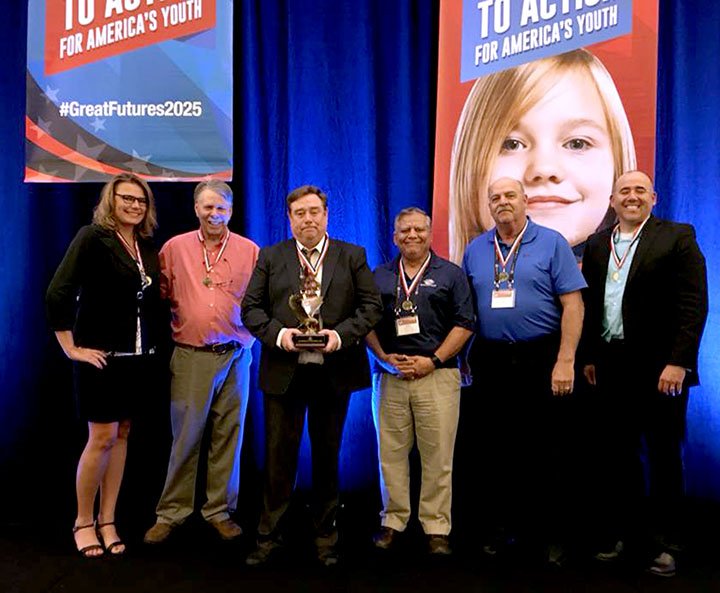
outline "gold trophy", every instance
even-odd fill
[[[321,349],[328,343],[328,336],[318,333],[322,328],[319,312],[324,299],[320,294],[320,288],[316,280],[311,274],[301,273],[301,288],[299,292],[291,295],[288,302],[290,309],[295,315],[299,322],[298,329],[303,333],[292,336],[295,347],[303,349]]]

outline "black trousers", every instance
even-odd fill
[[[337,542],[336,516],[339,504],[338,465],[342,434],[348,407],[350,394],[334,390],[327,380],[323,365],[299,365],[286,393],[280,395],[264,394],[265,431],[266,455],[263,508],[258,529],[258,539],[274,539],[280,537],[282,529],[282,519],[288,509],[296,480],[299,449],[303,432],[306,412],[312,452],[312,501],[316,546],[321,547],[334,546]]]
[[[623,342],[613,341],[602,348],[596,367],[597,389],[594,395],[596,482],[595,492],[599,523],[598,536],[608,542],[619,539],[638,541],[647,544],[654,541],[652,553],[663,551],[663,544],[679,544],[682,537],[680,532],[684,493],[683,456],[688,396],[686,385],[681,394],[672,397],[659,392],[657,386],[662,369],[643,364],[642,353],[633,352]]]
[[[464,395],[461,417],[463,432],[463,447],[472,451],[472,483],[477,529],[488,534],[500,529],[547,543],[566,540],[570,511],[575,509],[573,491],[576,485],[573,465],[577,447],[571,432],[577,428],[575,416],[575,402],[572,395],[552,396],[551,377],[559,346],[559,336],[553,335],[526,342],[508,343],[476,339],[470,355],[474,386]],[[457,488],[465,489],[470,481],[463,479]],[[468,475],[468,468],[462,468],[462,474]]]

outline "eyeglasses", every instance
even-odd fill
[[[139,197],[131,195],[124,194],[120,194],[116,193],[115,195],[122,200],[124,204],[128,206],[132,206],[134,202],[137,202],[140,207],[147,207],[148,203],[148,199],[145,197]]]

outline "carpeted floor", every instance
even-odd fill
[[[704,523],[708,529],[700,529],[680,561],[676,578],[663,579],[645,573],[639,565],[628,562],[607,565],[597,562],[577,550],[562,569],[550,568],[543,563],[540,555],[526,551],[504,561],[483,556],[476,541],[455,541],[455,554],[448,558],[429,558],[424,552],[424,540],[416,529],[410,530],[390,553],[379,553],[372,548],[369,539],[376,526],[373,519],[346,510],[342,564],[330,570],[316,566],[309,547],[300,540],[289,546],[283,557],[271,566],[256,568],[245,567],[244,558],[252,544],[250,536],[231,543],[221,542],[212,529],[198,521],[192,521],[182,527],[163,546],[149,547],[140,542],[146,525],[127,526],[122,531],[128,544],[128,551],[124,558],[83,559],[74,552],[69,526],[65,531],[51,524],[28,527],[19,523],[0,527],[0,593],[124,593],[319,592],[323,591],[438,593],[460,592],[507,593],[561,592],[566,593],[635,593],[639,592],[720,593],[720,547],[714,539],[716,521]]]

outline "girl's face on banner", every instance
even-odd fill
[[[522,181],[528,196],[528,214],[535,222],[559,231],[573,245],[583,242],[600,224],[608,208],[614,175],[612,147],[602,104],[597,90],[587,74],[570,72],[563,76],[549,92],[521,118],[504,141],[491,178],[511,177]]]

